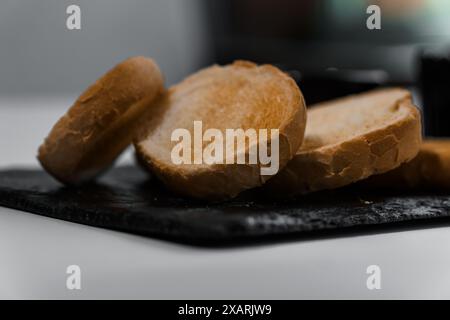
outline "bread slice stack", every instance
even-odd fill
[[[373,175],[382,173],[392,170],[414,158],[418,153],[421,143],[421,124],[419,111],[412,103],[411,93],[403,89],[393,88],[372,91],[318,104],[310,107],[308,111],[308,121],[305,134],[305,140],[295,156],[279,174],[269,181],[267,188],[283,195],[290,195],[303,194],[315,191],[338,188],[366,178]]]
[[[391,171],[379,175],[375,175],[361,182],[359,186],[365,188],[384,190],[416,190],[420,189],[443,190],[450,190],[450,139],[446,138],[429,138],[424,140],[420,148],[418,155],[412,160]]]
[[[138,123],[164,89],[164,83],[162,75],[157,65],[152,59],[138,56],[127,59],[118,64],[85,90],[69,109],[67,113],[58,120],[45,140],[38,150],[38,159],[42,166],[55,178],[65,184],[76,185],[91,181],[109,167],[120,153],[129,145],[135,135]]]
[[[89,87],[54,127],[39,150],[39,159],[44,168],[64,184],[79,184],[93,180],[110,165],[119,154],[133,141],[140,163],[165,184],[167,188],[181,195],[204,199],[229,199],[248,189],[263,186],[263,190],[282,195],[299,195],[311,192],[342,187],[375,175],[391,171],[414,158],[421,147],[421,128],[420,113],[413,103],[409,91],[397,88],[376,90],[311,106],[308,112],[300,89],[292,78],[274,66],[260,65],[245,61],[238,61],[226,66],[213,66],[203,69],[168,89],[164,88],[162,76],[154,60],[136,56],[122,62]],[[215,149],[214,154],[203,153],[219,138],[205,137],[204,133],[210,131],[225,136],[228,129],[257,132],[258,144],[248,138],[243,145],[223,140],[223,148]],[[279,134],[266,136],[262,141],[269,151],[277,150],[277,174],[264,174],[267,163],[259,159],[251,163],[251,152],[261,147],[261,138],[264,131],[274,130]],[[182,154],[188,158],[199,159],[188,163],[174,161],[173,152],[177,142],[173,135],[179,130],[194,137]],[[201,123],[201,140],[195,138],[197,123]],[[236,147],[236,152],[228,157],[227,147]],[[225,154],[222,162],[216,159],[217,152]],[[244,162],[235,162],[241,155]]]
[[[142,162],[170,188],[178,193],[198,198],[220,199],[233,197],[244,190],[262,185],[270,176],[261,174],[261,163],[238,163],[232,159],[226,159],[220,163],[213,163],[203,156],[202,151],[213,142],[207,141],[199,149],[191,142],[193,157],[204,158],[196,163],[176,163],[171,159],[172,151],[175,145],[171,138],[173,131],[186,128],[192,138],[195,134],[193,126],[194,121],[202,121],[202,131],[210,129],[219,130],[225,137],[227,129],[279,129],[279,166],[284,167],[302,144],[306,121],[306,110],[302,94],[293,79],[276,68],[269,65],[258,66],[252,62],[239,61],[227,66],[213,66],[197,72],[178,84],[170,88],[166,94],[159,102],[157,108],[162,112],[151,117],[142,129],[140,134],[135,141],[135,146]],[[249,142],[238,152],[248,160],[250,149],[256,147]]]

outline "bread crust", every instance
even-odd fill
[[[45,140],[38,150],[38,159],[43,167],[60,182],[67,184],[79,184],[93,179],[113,163],[115,159],[131,142],[135,134],[139,119],[150,109],[153,102],[164,90],[163,78],[159,69],[155,62],[149,58],[139,56],[129,58],[120,63],[105,74],[83,92],[63,117],[58,120]]]
[[[388,189],[404,190],[415,189],[423,189],[446,190],[450,189],[450,139],[446,138],[428,138],[424,140],[416,157],[410,161],[391,171],[379,175],[375,175],[367,179],[360,182],[360,187],[383,190]]]
[[[274,66],[268,65],[259,65],[246,61],[238,61],[224,67],[215,65],[193,74],[180,83],[169,89],[166,95],[160,99],[161,116],[154,116],[135,141],[135,146],[140,158],[144,160],[148,168],[170,189],[180,194],[192,197],[217,200],[231,198],[243,191],[261,185],[272,176],[262,176],[260,172],[260,164],[222,164],[174,165],[166,155],[171,151],[168,145],[157,149],[158,132],[163,124],[178,120],[198,112],[197,120],[202,120],[208,128],[218,128],[223,131],[228,124],[230,129],[241,128],[246,129],[251,127],[256,128],[279,129],[279,163],[280,169],[292,158],[302,142],[306,123],[306,108],[302,94],[294,80]],[[248,96],[238,98],[239,89],[244,86]],[[170,138],[170,131],[178,127],[174,124],[170,130],[162,134],[165,139]],[[195,97],[195,91],[206,90],[199,97]],[[261,102],[257,109],[252,106],[255,100]],[[174,107],[178,112],[176,116],[169,115]],[[276,98],[287,103],[272,103]],[[236,105],[236,100],[243,104],[239,109]],[[190,124],[187,120],[183,124],[187,128]],[[277,123],[277,127],[271,127],[271,123]],[[248,145],[245,152],[248,157]],[[281,123],[276,122],[282,117]],[[255,86],[259,80],[260,86]],[[267,95],[269,102],[264,99]]]
[[[370,129],[363,133],[336,143],[315,148],[301,148],[285,168],[266,185],[266,190],[285,196],[290,196],[328,189],[338,188],[366,178],[372,175],[389,171],[412,159],[417,155],[421,142],[421,124],[419,111],[412,103],[410,92],[400,89],[384,89],[362,94],[363,95],[377,95],[394,90],[399,90],[399,98],[393,102],[393,109],[397,110],[401,109],[406,110],[405,115],[384,127]],[[335,101],[343,102],[352,100],[359,95],[355,95]],[[328,110],[328,112],[339,112],[339,110]]]

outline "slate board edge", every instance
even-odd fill
[[[404,216],[397,217],[388,221],[367,219],[355,225],[329,225],[325,227],[297,230],[281,231],[269,233],[243,233],[230,237],[229,233],[211,233],[211,229],[203,230],[187,231],[176,233],[171,233],[161,232],[161,227],[151,228],[147,227],[137,230],[135,226],[131,228],[124,227],[120,224],[111,224],[99,222],[94,219],[82,219],[76,214],[67,218],[47,211],[47,208],[43,209],[39,209],[34,202],[21,198],[22,205],[18,205],[15,201],[7,201],[14,198],[7,197],[9,193],[14,193],[14,190],[8,191],[4,189],[0,191],[0,206],[9,208],[60,220],[94,227],[123,232],[170,241],[185,244],[204,246],[213,246],[232,245],[236,243],[241,244],[254,242],[259,240],[263,242],[268,240],[299,239],[303,237],[310,237],[328,235],[345,234],[348,232],[356,231],[363,232],[369,230],[374,230],[379,233],[385,231],[382,229],[388,227],[398,228],[396,227],[408,226],[429,225],[438,222],[450,222],[450,211],[447,215],[441,216],[430,216],[428,215],[408,217]],[[181,229],[192,226],[188,225],[183,225]],[[97,213],[91,213],[89,215],[96,215]],[[25,205],[28,209],[23,209]]]

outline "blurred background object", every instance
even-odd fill
[[[417,83],[424,83],[418,76],[424,76],[437,81],[445,80],[445,74],[435,78],[432,71],[420,72],[420,54],[424,48],[442,47],[450,42],[450,0],[245,0],[131,0],[127,1],[113,0],[3,0],[0,4],[0,40],[3,45],[0,49],[0,95],[76,95],[106,70],[127,56],[146,55],[155,58],[166,77],[167,85],[174,84],[195,70],[215,62],[225,64],[237,59],[247,59],[262,63],[272,63],[289,72],[300,85],[308,104],[385,85],[402,85],[412,89],[420,106],[421,102]],[[82,14],[82,30],[72,31],[65,28],[66,9],[71,4],[80,5]],[[370,30],[366,28],[367,8],[371,3],[381,7],[381,30]],[[443,107],[436,111],[430,99],[424,99],[424,107],[436,112],[424,112],[427,117],[431,115],[438,121],[446,121],[447,117],[440,117]],[[432,96],[445,95],[444,84],[423,86],[424,90],[432,90]],[[428,126],[438,125],[436,121],[426,121]],[[443,96],[442,106],[447,104]]]
[[[450,136],[450,46],[445,46],[440,48],[436,47],[423,49],[421,55],[420,83],[423,103],[423,107],[425,134],[429,136]]]
[[[221,63],[227,63],[237,58],[274,63],[287,70],[295,70],[296,78],[300,81],[308,103],[313,103],[350,93],[363,91],[381,85],[415,85],[418,65],[417,49],[425,45],[445,43],[450,41],[450,1],[436,0],[380,0],[376,1],[358,0],[315,0],[295,1],[283,0],[279,1],[263,0],[232,0],[230,1],[214,1],[209,4],[212,17],[211,21],[221,21],[214,24],[212,42],[214,47],[215,59]],[[367,15],[366,10],[370,4],[378,4],[381,9],[381,30],[369,30],[366,26]]]

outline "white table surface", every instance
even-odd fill
[[[335,238],[295,241],[251,246],[215,249],[187,246],[63,221],[0,207],[0,298],[38,299],[57,298],[139,298],[162,299],[238,299],[371,298],[450,298],[450,228],[444,225],[423,229],[363,235],[351,235]],[[54,122],[74,98],[0,98],[0,169],[11,166],[38,166],[35,157],[37,148]],[[66,267],[73,264],[81,266],[81,290],[66,290]],[[366,267],[373,264],[381,267],[381,290],[366,289]],[[123,163],[131,160],[129,151],[118,161]]]

